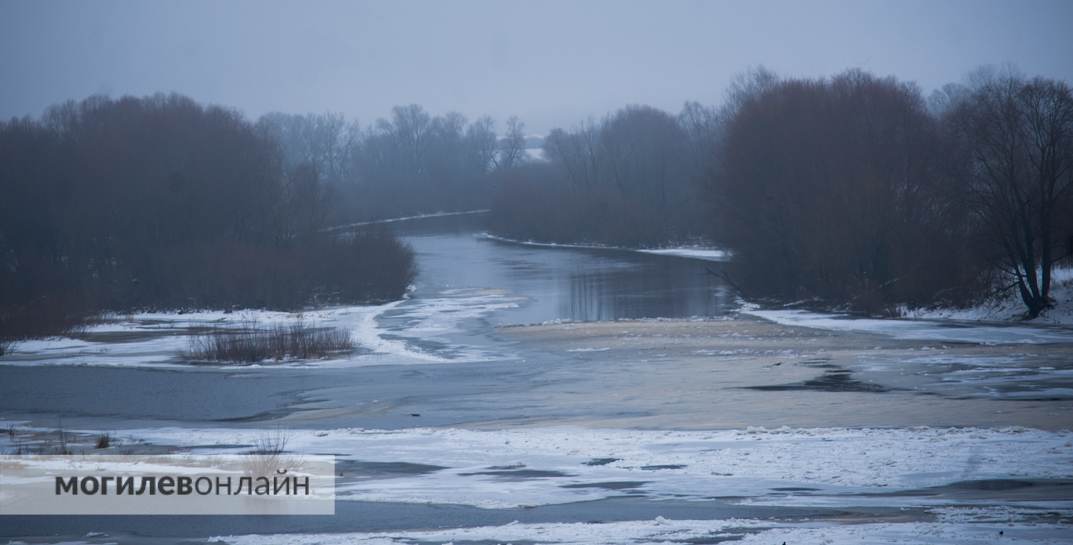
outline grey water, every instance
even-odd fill
[[[512,406],[510,401],[539,381],[540,370],[565,363],[537,359],[470,362],[425,366],[392,366],[388,355],[381,365],[348,369],[282,369],[264,370],[213,368],[167,369],[61,366],[0,366],[0,419],[46,428],[125,430],[157,426],[261,426],[287,416],[286,426],[319,427],[356,426],[382,428],[457,425],[498,416],[525,418],[535,408]],[[382,327],[403,337],[414,310],[461,293],[488,293],[511,304],[474,314],[449,336],[450,342],[496,346],[495,326],[553,321],[584,321],[666,317],[716,316],[728,312],[733,301],[714,271],[718,263],[616,250],[535,247],[492,240],[481,235],[484,229],[479,216],[416,220],[392,225],[415,251],[419,273],[409,300],[379,318]],[[480,509],[462,506],[431,506],[350,502],[340,505],[342,516],[314,519],[290,518],[268,521],[234,517],[203,517],[192,527],[187,517],[0,517],[0,536],[83,536],[88,532],[105,532],[107,541],[152,542],[202,538],[220,534],[272,531],[347,531],[453,525],[500,524],[516,520],[614,520],[651,514],[645,498],[621,498],[575,506],[548,506],[532,511]],[[729,505],[663,504],[660,512],[676,513],[693,518],[767,514],[804,515],[763,508],[752,510]],[[505,400],[501,405],[469,401],[478,398]],[[328,417],[317,412],[325,407],[334,409]],[[822,516],[825,510],[810,510],[809,515]],[[449,315],[454,308],[438,310]]]
[[[516,392],[530,388],[536,368],[563,364],[529,357],[525,365],[517,365],[517,351],[496,340],[495,326],[556,321],[580,321],[667,317],[717,316],[729,311],[734,301],[719,277],[711,273],[719,263],[617,250],[536,247],[496,241],[480,235],[486,230],[479,215],[422,219],[389,224],[415,251],[419,273],[409,300],[377,319],[383,330],[431,352],[449,354],[454,346],[467,345],[496,356],[479,362],[458,361],[446,366],[394,366],[391,355],[381,357],[382,364],[356,369],[273,369],[264,371],[210,367],[183,369],[58,366],[5,366],[0,360],[0,420],[25,421],[44,427],[118,429],[165,425],[254,425],[286,415],[299,415],[329,406],[349,405],[358,413],[303,421],[304,426],[323,427],[354,425],[391,428],[416,425],[409,415],[393,411],[360,411],[370,404],[420,400],[421,425],[452,425],[484,419],[504,407],[434,402],[449,393],[458,398],[489,392]],[[470,318],[454,319],[459,308],[435,306],[459,293],[488,292],[511,305],[480,307]],[[451,331],[430,342],[420,333],[407,334],[415,314],[453,320]]]
[[[416,252],[419,269],[415,297],[433,296],[444,290],[467,288],[497,289],[525,299],[518,308],[493,313],[488,320],[497,325],[537,323],[556,320],[585,321],[649,318],[678,318],[715,316],[727,313],[734,305],[733,293],[717,273],[721,263],[613,249],[537,246],[507,242],[482,236],[486,229],[480,216],[454,216],[394,224],[394,228]]]
[[[459,345],[474,346],[501,357],[426,365],[394,365],[390,353],[374,366],[307,369],[149,368],[0,365],[0,419],[42,428],[122,431],[156,427],[285,427],[323,429],[346,427],[389,429],[473,425],[493,421],[503,424],[621,416],[625,406],[613,403],[549,404],[546,384],[567,381],[570,389],[595,387],[575,378],[606,372],[606,361],[589,361],[584,355],[556,356],[500,338],[496,326],[549,322],[721,316],[733,311],[733,295],[717,274],[720,263],[610,249],[552,248],[503,242],[484,237],[480,217],[451,217],[402,222],[391,225],[416,252],[419,274],[409,299],[377,319],[381,329],[408,342],[420,342],[423,333],[408,332],[409,327],[436,328],[420,320],[446,319],[452,328],[423,347],[443,356]],[[491,525],[524,522],[585,522],[648,519],[658,516],[687,519],[756,518],[787,522],[805,519],[928,520],[924,509],[882,506],[825,508],[752,505],[717,496],[701,501],[654,500],[637,493],[635,482],[602,483],[620,494],[603,500],[528,508],[486,509],[462,505],[361,502],[339,502],[334,517],[0,517],[0,537],[32,542],[67,541],[141,543],[203,542],[209,536],[250,533],[316,533]],[[845,394],[850,377],[844,371],[823,384],[831,395]],[[362,471],[429,471],[436,466],[414,466],[368,467]]]

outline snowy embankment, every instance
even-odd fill
[[[863,318],[845,314],[825,313],[800,310],[759,310],[746,305],[739,313],[764,319],[783,325],[838,331],[878,334],[904,340],[971,343],[988,345],[1021,344],[1073,343],[1073,329],[1053,327],[1041,327],[1030,325],[1015,325],[959,322],[948,320],[900,319],[881,319]]]
[[[964,308],[903,308],[899,310],[903,317],[917,319],[941,319],[967,321],[1020,321],[1024,315],[1026,309],[1016,289],[1010,289],[975,306]],[[1055,307],[1047,310],[1041,316],[1027,323],[1059,325],[1073,325],[1073,267],[1054,268],[1052,275],[1052,296],[1056,303]]]
[[[846,314],[817,312],[794,309],[762,309],[754,304],[742,302],[741,314],[754,316],[785,325],[831,330],[881,334],[900,339],[942,342],[961,342],[985,344],[1073,343],[1073,329],[1063,326],[1073,326],[1073,268],[1054,269],[1052,295],[1057,304],[1035,320],[1023,321],[1024,306],[1016,290],[1011,290],[973,307],[959,309],[947,308],[932,308],[900,309],[901,319],[863,318]]]
[[[494,311],[517,307],[522,301],[499,290],[457,289],[444,291],[436,297],[403,299],[385,304],[329,307],[298,312],[288,312],[253,309],[230,311],[152,312],[104,316],[72,337],[57,337],[20,341],[0,361],[0,365],[64,365],[191,368],[183,355],[190,348],[192,338],[210,332],[300,324],[307,327],[327,327],[348,330],[357,349],[355,353],[319,360],[268,361],[246,367],[261,368],[361,366],[389,363],[445,363],[455,361],[475,361],[504,357],[479,348],[446,342],[448,337],[459,330],[464,321],[482,317]],[[438,342],[449,348],[440,350],[430,347]]]
[[[421,464],[428,470],[406,474],[361,474],[357,468],[338,483],[338,500],[462,504],[486,508],[508,508],[597,500],[629,493],[656,499],[706,499],[714,496],[735,497],[750,505],[846,506],[853,505],[948,505],[966,501],[932,493],[892,494],[977,480],[1073,478],[1073,432],[1012,428],[994,429],[966,428],[850,429],[844,428],[675,431],[566,428],[555,427],[482,431],[450,428],[295,430],[287,431],[287,449],[296,453],[336,454],[340,461]],[[125,444],[139,441],[190,448],[201,454],[235,454],[254,448],[259,438],[279,432],[274,430],[161,428],[128,431],[116,437]]]
[[[15,344],[9,354],[0,359],[0,365],[71,365],[137,367],[189,367],[188,363],[181,360],[182,354],[190,349],[192,339],[207,333],[300,324],[310,327],[339,327],[351,331],[352,340],[362,348],[374,352],[389,352],[397,348],[380,338],[376,330],[375,318],[401,304],[402,300],[382,305],[336,307],[302,312],[290,312],[253,309],[231,311],[207,310],[188,312],[145,312],[122,315],[107,314],[70,337],[54,337],[21,341]],[[294,365],[301,362],[271,362],[271,366]],[[339,363],[338,360],[323,360],[323,364]]]
[[[589,243],[554,243],[520,240],[503,237],[489,233],[480,233],[480,238],[513,244],[537,247],[572,249],[579,249],[621,251],[670,256],[720,262],[730,260],[731,252],[725,249],[699,246],[688,246],[657,248],[635,248]]]

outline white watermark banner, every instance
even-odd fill
[[[335,485],[334,456],[269,453],[241,455],[0,455],[0,515],[85,515],[108,514],[151,515],[334,515]]]

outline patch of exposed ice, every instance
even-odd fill
[[[1073,392],[1068,386],[1069,377],[1073,376],[1073,371],[1059,353],[1052,359],[1043,359],[1039,356],[1029,357],[1023,354],[991,355],[947,353],[911,355],[904,354],[873,356],[863,353],[852,366],[855,371],[869,373],[893,373],[903,377],[915,376],[924,384],[930,383],[939,390],[959,396],[976,395],[1005,399],[1030,398],[1039,399],[1070,398]],[[1055,365],[1041,365],[1049,362]]]
[[[495,311],[516,308],[523,303],[525,299],[498,289],[460,288],[440,291],[436,296],[411,299],[393,311],[378,317],[379,325],[378,335],[383,340],[387,337],[405,352],[396,352],[401,356],[412,356],[425,361],[440,362],[463,361],[483,361],[508,357],[494,352],[487,346],[479,347],[466,344],[457,338],[467,322],[482,319]],[[421,349],[421,346],[436,345],[443,347],[438,350]],[[391,326],[383,323],[391,321]]]
[[[967,524],[914,522],[910,523],[891,523],[836,525],[803,525],[795,527],[779,527],[745,536],[739,543],[743,545],[757,545],[773,543],[790,543],[798,545],[992,545],[996,543],[1025,545],[1030,544],[1055,544],[1064,542],[1070,527],[1060,524],[1011,523]]]

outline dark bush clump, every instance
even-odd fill
[[[300,322],[289,325],[278,325],[259,329],[255,323],[241,330],[221,330],[192,338],[186,357],[198,361],[214,361],[244,363],[258,363],[266,360],[305,359],[322,358],[329,355],[349,351],[354,348],[349,332],[344,329],[309,327]]]

